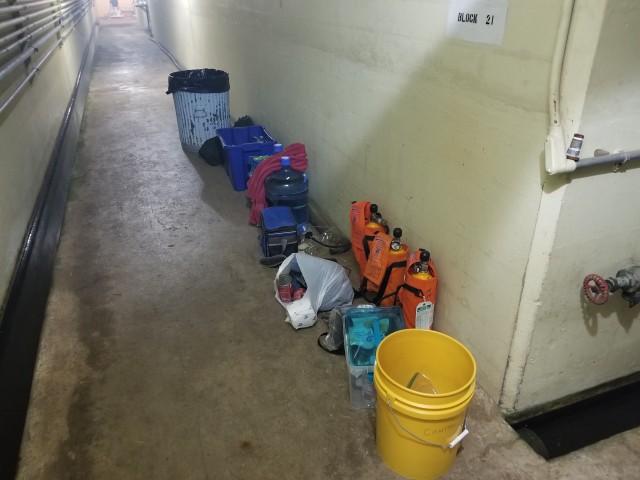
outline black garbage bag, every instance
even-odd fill
[[[209,164],[213,166],[220,165],[224,163],[223,151],[223,147],[220,139],[217,135],[215,137],[208,139],[202,146],[199,150],[199,155]]]
[[[217,69],[206,69],[178,71],[169,74],[168,87],[166,94],[171,94],[177,91],[196,93],[220,93],[229,91],[230,87],[228,73]]]
[[[246,115],[236,120],[236,121],[233,126],[236,127],[244,127],[251,126],[255,125],[253,121],[250,116]]]

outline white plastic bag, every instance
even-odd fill
[[[303,253],[293,253],[285,259],[279,268],[274,281],[275,298],[284,307],[287,312],[286,322],[290,323],[295,329],[309,327],[315,324],[318,310],[327,311],[339,306],[352,304],[354,292],[345,269],[337,263],[332,261],[307,255]],[[277,280],[282,274],[290,274],[292,270],[301,272],[307,285],[306,292],[302,298],[285,304],[279,299]]]

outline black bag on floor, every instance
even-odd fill
[[[261,233],[259,238],[262,257],[259,263],[269,266],[277,266],[281,264],[287,256],[298,251],[298,242],[297,225],[290,207],[268,207],[262,210],[260,217],[260,223]]]
[[[207,163],[213,166],[220,165],[224,163],[223,152],[223,147],[220,138],[216,136],[205,141],[199,151],[199,155],[204,158]]]

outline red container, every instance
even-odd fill
[[[277,280],[278,296],[283,303],[290,303],[293,299],[292,282],[292,278],[289,274],[284,274],[279,276]]]

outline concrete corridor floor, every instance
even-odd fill
[[[315,340],[324,330],[322,320],[314,327],[296,332],[284,322],[284,312],[273,298],[273,270],[259,265],[255,227],[249,226],[244,192],[235,192],[221,167],[213,167],[181,149],[171,98],[165,95],[167,74],[176,68],[138,25],[108,25],[101,28],[75,171],[48,306],[21,453],[18,479],[398,479],[380,460],[375,449],[375,411],[350,409],[345,361],[318,348]],[[534,453],[502,420],[498,409],[480,388],[469,410],[469,435],[447,479],[628,479],[640,477],[640,430],[633,430],[548,463]]]

